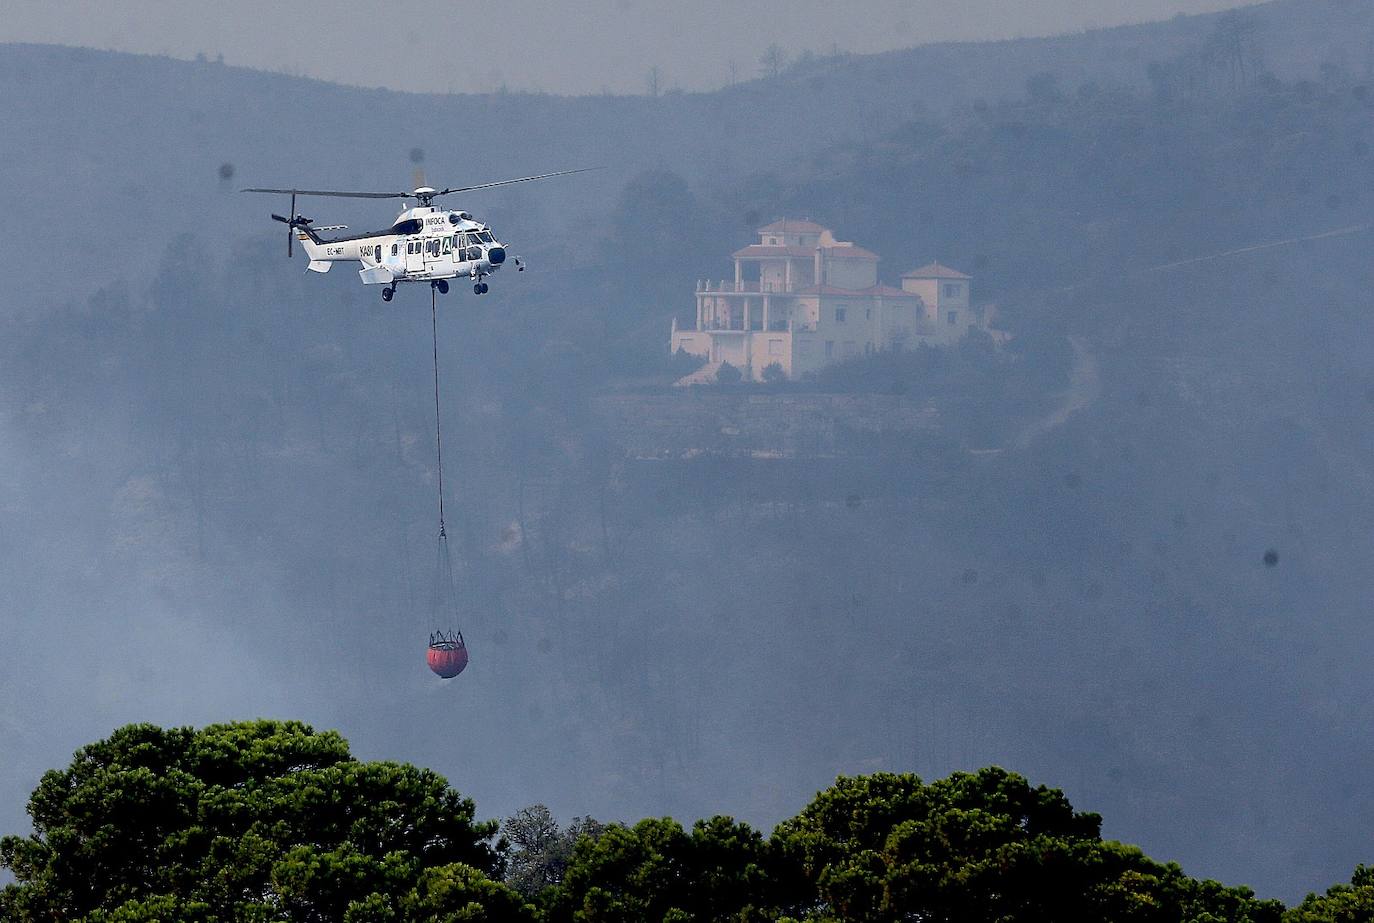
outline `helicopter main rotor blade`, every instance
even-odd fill
[[[414,198],[414,192],[364,192],[288,189],[260,188],[247,188],[239,191],[244,192],[297,195],[304,196],[317,196],[363,198]]]
[[[579,169],[553,172],[488,183],[462,187],[450,187],[433,193],[434,197],[451,194],[490,188],[558,176],[574,174],[602,169],[601,167]]]
[[[415,192],[377,192],[297,189],[291,188],[254,188],[241,189],[240,192],[275,194],[283,194],[295,196],[314,196],[379,199],[398,198],[422,198]],[[592,167],[572,170],[558,171],[500,181],[460,187],[450,187],[427,194],[427,198],[431,199],[438,196],[484,189],[525,182],[558,176],[569,175],[603,169],[599,167]]]

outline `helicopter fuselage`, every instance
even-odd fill
[[[307,226],[296,231],[310,259],[308,270],[325,273],[337,262],[355,261],[360,263],[359,276],[365,284],[383,285],[393,288],[398,282],[446,280],[457,277],[468,277],[480,284],[482,278],[498,271],[508,258],[507,250],[486,225],[474,220],[465,212],[426,205],[405,209],[390,228],[362,235],[327,238]],[[516,257],[516,266],[523,268]]]

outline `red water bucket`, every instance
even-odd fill
[[[469,663],[469,654],[460,635],[452,638],[438,637],[430,642],[427,653],[427,662],[430,669],[441,678],[449,679],[458,676]]]

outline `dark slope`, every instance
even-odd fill
[[[1367,609],[1374,586],[1364,562],[1374,517],[1374,310],[1369,191],[1374,184],[1374,85],[1329,73],[1321,84],[1267,80],[1184,95],[1150,91],[1052,94],[908,125],[877,144],[848,146],[743,195],[747,203],[785,192],[792,211],[803,204],[886,253],[931,254],[978,271],[1016,339],[1010,348],[1043,363],[1065,336],[1077,344],[1082,370],[1062,399],[1077,411],[969,472],[957,503],[922,511],[944,552],[962,548],[977,574],[953,614],[921,612],[923,641],[967,660],[971,678],[957,686],[963,707],[1026,747],[1027,759],[1080,765],[1084,794],[1131,817],[1123,827],[1155,853],[1283,893],[1363,855],[1374,809],[1360,782],[1374,751],[1361,714],[1374,689],[1360,662],[1374,647]],[[1009,398],[990,380],[969,382],[957,406],[968,428],[1003,413]],[[859,374],[853,378],[880,391],[902,379]]]
[[[1350,237],[1123,284],[1123,269],[1360,219],[1367,210],[1368,90],[1361,91],[1369,5],[1290,2],[1259,8],[1267,57],[1289,82],[1156,100],[1145,67],[1182,64],[1217,33],[1215,17],[1061,39],[933,49],[821,64],[723,93],[652,100],[404,96],[194,64],[41,48],[4,48],[3,233],[23,259],[3,302],[0,554],[7,577],[0,676],[5,826],[20,828],[22,792],[74,747],[132,719],[176,724],[271,713],[344,728],[362,753],[412,759],[443,771],[494,813],[543,799],[562,814],[699,816],[720,810],[770,824],[837,772],[912,767],[928,777],[995,761],[1024,770],[1111,817],[1117,834],[1198,871],[1289,897],[1349,875],[1374,815],[1359,771],[1368,764],[1364,538],[1370,531],[1369,241]],[[658,304],[620,282],[717,272],[754,216],[806,209],[890,258],[970,262],[1018,335],[1014,350],[1039,403],[1056,400],[1068,335],[1085,342],[1099,368],[1097,398],[1023,446],[974,461],[953,437],[858,466],[697,465],[631,471],[588,406],[613,360],[606,299],[658,344],[669,310],[690,305],[690,280]],[[231,192],[252,183],[409,184],[410,147],[423,146],[430,178],[479,179],[623,157],[615,170],[470,201],[533,251],[534,269],[480,301],[450,296],[440,317],[453,516],[475,661],[457,686],[437,687],[419,662],[433,557],[432,381],[421,291],[385,307],[343,271],[320,279],[283,264],[271,203]],[[937,401],[953,432],[1004,432],[1006,395],[966,374],[960,401]],[[616,264],[636,239],[667,242],[650,268]],[[671,167],[692,182],[645,181],[617,200],[640,167]],[[348,203],[315,216],[370,225],[376,210]],[[1346,78],[1320,74],[1344,42]],[[960,72],[947,58],[957,50],[986,68]],[[907,400],[924,401],[930,380],[914,377]],[[695,202],[691,236],[674,221]]]

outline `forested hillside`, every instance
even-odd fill
[[[131,720],[198,724],[265,713],[344,729],[360,752],[434,766],[498,814],[535,801],[605,819],[733,814],[768,829],[841,772],[913,771],[931,779],[993,763],[1061,783],[1075,805],[1106,816],[1105,833],[1209,876],[1292,901],[1369,862],[1364,703],[1370,699],[1367,536],[1374,517],[1371,234],[1352,232],[1193,263],[1190,259],[1367,224],[1371,159],[1370,4],[1322,0],[1057,39],[806,62],[781,77],[708,94],[648,98],[409,97],[196,64],[24,46],[0,49],[1,146],[0,233],[23,253],[0,321],[0,557],[7,579],[0,683],[0,828],[22,830],[24,793],[75,747]],[[765,219],[800,212],[883,254],[886,278],[934,257],[975,274],[975,297],[997,301],[1007,347],[881,356],[797,387],[878,394],[941,422],[916,438],[866,444],[849,459],[632,462],[598,407],[607,393],[649,389],[662,404],[668,318],[690,310],[693,279],[727,272],[729,254]],[[599,163],[601,172],[463,202],[515,243],[532,271],[496,277],[486,299],[449,295],[439,312],[449,510],[473,666],[454,684],[435,685],[420,659],[435,623],[433,406],[427,292],[405,290],[387,306],[346,271],[306,278],[265,213],[284,206],[232,192],[238,185],[407,186],[415,160],[437,181],[472,181]],[[369,205],[307,212],[363,227],[380,218]]]

